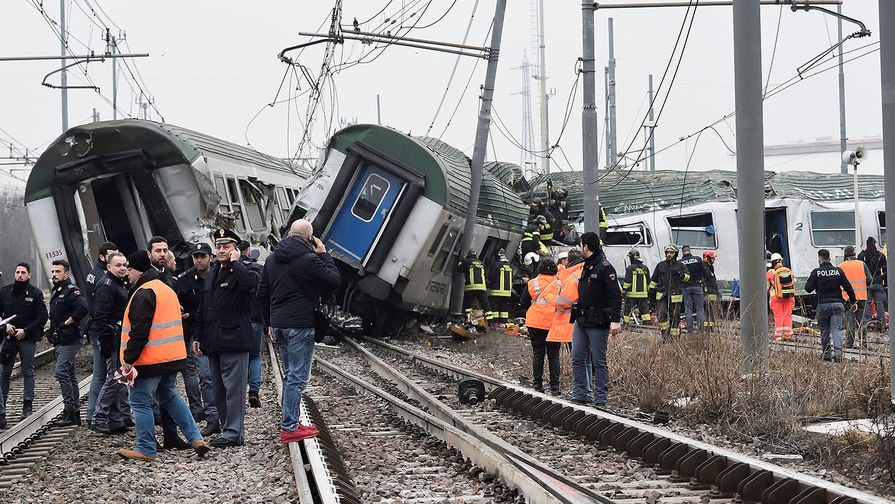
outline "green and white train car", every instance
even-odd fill
[[[32,169],[25,191],[25,204],[45,270],[49,272],[52,260],[62,258],[70,261],[75,281],[82,281],[95,261],[99,245],[105,241],[115,242],[126,254],[143,248],[153,235],[163,235],[183,266],[189,266],[188,256],[197,243],[208,240],[213,228],[224,225],[232,227],[247,240],[264,250],[279,238],[279,228],[285,223],[298,192],[310,174],[310,170],[259,153],[254,150],[173,125],[141,120],[121,120],[91,123],[71,128],[49,146]]]
[[[477,219],[471,247],[486,261],[495,257],[498,250],[503,247],[510,257],[517,248],[528,212],[526,207],[510,186],[486,171],[483,177],[477,214],[469,216],[468,205],[471,178],[470,159],[460,151],[434,138],[410,136],[390,128],[374,125],[353,125],[338,132],[329,140],[306,187],[301,191],[297,204],[336,259],[343,275],[342,306],[368,320],[381,320],[387,308],[437,315],[448,313],[452,280],[460,254],[461,233],[467,218]]]

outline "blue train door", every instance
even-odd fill
[[[400,193],[404,184],[404,180],[370,163],[365,163],[359,174],[349,189],[341,207],[332,222],[323,241],[329,246],[361,264],[373,245]]]

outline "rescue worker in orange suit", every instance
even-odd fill
[[[658,263],[651,278],[649,288],[655,300],[657,311],[657,316],[660,332],[664,341],[680,335],[680,315],[683,298],[682,292],[683,284],[689,280],[690,276],[687,269],[681,262],[677,260],[678,250],[672,243],[665,247],[666,260]]]
[[[522,307],[527,309],[526,314],[526,324],[533,354],[533,386],[536,391],[543,392],[543,382],[544,360],[546,353],[549,369],[549,384],[551,393],[556,396],[559,392],[560,362],[559,358],[560,342],[546,342],[546,340],[554,321],[554,307],[547,301],[548,297],[555,297],[560,290],[561,285],[556,276],[558,271],[556,265],[552,259],[546,258],[540,261],[538,267],[538,276],[529,281],[521,301]]]
[[[556,277],[559,285],[557,290],[550,289],[545,297],[554,310],[554,318],[546,340],[549,343],[554,342],[565,345],[571,354],[573,325],[570,321],[572,306],[578,301],[578,284],[584,264],[584,259],[580,250],[574,248],[568,252],[569,263],[566,268],[558,272]],[[586,365],[587,398],[591,396],[592,369],[590,365]]]
[[[497,254],[497,260],[491,264],[488,279],[490,302],[495,325],[499,325],[506,324],[509,319],[513,281],[513,277],[512,268],[506,256],[505,249],[501,248]]]
[[[649,309],[649,284],[650,274],[649,269],[641,260],[639,250],[633,249],[628,252],[628,256],[630,263],[626,270],[622,288],[625,298],[625,305],[623,315],[623,321],[626,326],[631,323],[634,308],[637,308],[641,323],[648,324],[651,319],[651,313]]]
[[[703,259],[705,266],[704,278],[705,300],[705,315],[704,330],[709,331],[713,331],[715,327],[716,321],[721,312],[720,301],[721,297],[716,278],[715,273],[714,263],[717,257],[716,252],[708,250],[703,253]]]
[[[778,341],[785,339],[789,340],[793,338],[792,319],[792,313],[794,308],[796,291],[793,272],[782,264],[783,257],[778,253],[773,253],[770,258],[771,268],[767,273],[767,281],[770,307],[774,316],[774,339]]]
[[[468,319],[471,314],[473,303],[477,300],[486,320],[486,324],[491,324],[494,318],[488,298],[485,268],[482,262],[478,260],[476,254],[473,250],[469,250],[464,258],[458,265],[458,269],[464,276],[464,297],[463,301],[464,313]]]
[[[856,336],[861,340],[864,332],[863,315],[867,308],[868,288],[872,283],[872,276],[867,264],[857,258],[854,246],[847,246],[844,250],[844,261],[837,266],[845,272],[848,280],[851,284],[855,294],[857,308],[856,311],[846,309],[844,318],[845,348],[853,348]],[[848,299],[847,295],[843,292],[843,298]]]

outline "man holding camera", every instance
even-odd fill
[[[607,401],[608,383],[608,367],[606,357],[609,336],[620,332],[622,300],[621,292],[614,267],[605,258],[601,249],[599,236],[591,231],[581,235],[581,249],[585,260],[578,286],[578,301],[573,310],[571,322],[574,322],[571,357],[572,363],[573,389],[571,398],[573,402],[585,404],[592,400],[587,395],[587,378],[586,367],[589,353],[594,373],[593,403],[598,406],[605,406]]]
[[[70,265],[66,260],[58,259],[52,262],[51,273],[53,285],[49,311],[50,327],[48,334],[48,341],[55,346],[56,360],[55,376],[60,385],[64,405],[63,418],[55,425],[60,426],[80,425],[80,397],[75,367],[75,359],[80,347],[80,322],[89,312],[88,301],[81,291],[70,279]]]

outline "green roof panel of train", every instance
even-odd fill
[[[691,172],[667,170],[627,172],[623,170],[610,172],[600,170],[598,176],[601,203],[608,214],[639,213],[679,206],[688,206],[711,201],[736,201],[737,172],[720,170]],[[780,173],[764,171],[765,198],[793,198],[820,201],[836,201],[853,199],[853,175],[829,174],[793,171]],[[521,193],[524,198],[538,197],[546,198],[546,183],[548,179],[552,180],[553,188],[566,187],[569,192],[569,213],[572,220],[580,218],[583,211],[583,187],[582,172],[561,172],[538,176],[530,181],[532,190]],[[879,175],[859,175],[859,197],[866,199],[883,198],[883,177]]]
[[[214,155],[242,162],[249,162],[268,169],[294,173],[306,179],[310,173],[307,169],[291,165],[279,159],[262,154],[252,149],[181,127],[144,120],[127,119],[127,120],[96,122],[73,127],[54,141],[43,153],[33,167],[26,186],[25,197],[26,203],[50,196],[56,167],[82,158],[113,155],[117,153],[142,149],[158,168],[182,164],[190,164],[201,155]],[[83,142],[89,140],[91,147],[80,158],[73,142]]]
[[[471,176],[470,159],[461,151],[435,138],[410,136],[393,129],[376,125],[361,124],[350,126],[336,133],[330,141],[329,147],[345,153],[348,147],[357,141],[361,141],[379,151],[402,162],[425,176],[426,184],[424,196],[458,214],[466,214],[468,209]],[[512,189],[489,172],[484,171],[477,214],[478,220],[482,224],[521,232],[522,223],[528,216],[527,208]]]

